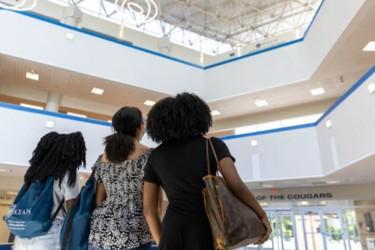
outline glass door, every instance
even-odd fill
[[[294,215],[290,212],[282,212],[278,214],[279,220],[279,226],[281,238],[281,242],[282,244],[283,250],[297,250],[297,243],[296,245],[297,240],[296,233],[295,220]]]
[[[325,244],[327,245],[327,249],[334,250],[347,250],[347,246],[345,243],[346,239],[346,235],[344,235],[345,227],[344,228],[342,217],[341,210],[337,210],[335,211],[325,211],[323,212]]]
[[[356,217],[355,211],[352,209],[347,209],[343,211],[343,215],[344,227],[346,230],[348,250],[362,250],[362,246],[361,246],[359,230],[357,222]]]
[[[326,249],[324,237],[322,233],[324,230],[323,220],[320,212],[315,210],[304,210],[306,211],[301,211],[302,215],[303,216],[302,221],[304,232],[304,238],[306,250],[324,250]]]

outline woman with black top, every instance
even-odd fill
[[[144,214],[154,239],[159,246],[158,250],[209,250],[214,249],[210,226],[205,210],[202,192],[204,185],[202,178],[207,175],[205,147],[206,138],[204,136],[212,125],[212,119],[208,105],[196,95],[185,93],[163,99],[152,108],[148,116],[147,127],[150,137],[156,142],[162,143],[152,152],[145,170],[144,182]],[[220,170],[228,185],[235,195],[256,212],[267,228],[267,233],[259,243],[260,245],[267,240],[271,232],[271,228],[266,214],[250,191],[246,187],[240,178],[235,167],[233,158],[224,142],[217,138],[211,138],[220,162]],[[160,219],[157,211],[159,187],[164,189],[169,201],[169,205],[161,227]],[[216,164],[211,164],[211,172],[217,172]],[[210,162],[215,163],[214,158]]]

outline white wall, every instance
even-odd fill
[[[257,181],[290,179],[294,179],[320,176],[322,173],[319,148],[318,147],[316,131],[314,127],[275,133],[246,137],[235,139],[225,140],[236,160],[236,165],[241,176],[244,181]],[[258,146],[251,146],[251,141],[255,139],[258,143]]]
[[[343,168],[359,160],[375,153],[375,94],[370,94],[367,87],[370,83],[375,84],[375,66],[373,69],[373,75],[346,100],[320,123],[317,128],[319,141],[319,145],[322,157],[323,168],[326,173]],[[328,119],[332,122],[332,127],[328,129],[325,124]]]
[[[109,126],[104,126],[54,117],[21,111],[8,109],[0,107],[0,117],[2,117],[0,125],[0,136],[1,140],[0,147],[0,162],[5,163],[11,163],[17,165],[27,165],[28,161],[31,157],[32,152],[41,136],[51,131],[55,131],[63,133],[69,133],[77,131],[81,131],[83,133],[87,146],[87,161],[89,167],[96,159],[96,158],[103,149],[102,142],[102,138],[112,132],[111,131]],[[55,121],[55,126],[52,130],[46,127],[46,121]]]
[[[0,126],[0,163],[27,166],[33,150],[40,138],[45,134],[51,131],[56,131],[60,133],[69,133],[77,131],[81,131],[85,139],[87,150],[87,165],[89,170],[97,158],[99,154],[103,152],[103,138],[111,133],[111,127],[106,125],[101,125],[51,116],[47,115],[28,112],[0,107],[0,115],[1,119]],[[46,121],[54,121],[55,127],[52,129],[46,128]],[[146,138],[144,138],[144,142],[151,146],[155,146],[152,142]]]

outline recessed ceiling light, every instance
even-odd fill
[[[75,37],[73,33],[68,32],[67,34],[66,32],[66,37],[67,39],[72,41],[72,39],[73,41]]]
[[[149,106],[151,106],[155,105],[156,102],[151,100],[146,100],[144,103],[144,105]]]
[[[251,140],[251,146],[255,147],[256,146],[258,145],[258,141],[254,139],[255,140]]]
[[[260,202],[259,204],[263,207],[269,206],[268,205],[268,203],[266,202]]]
[[[327,128],[331,128],[332,126],[332,121],[331,120],[327,120],[325,124]]]
[[[46,127],[49,128],[53,128],[55,125],[54,121],[47,121],[46,123]]]
[[[217,116],[221,114],[221,112],[217,110],[212,110],[211,113],[212,116]]]
[[[257,107],[264,107],[269,105],[267,101],[263,99],[258,99],[257,97],[254,102]]]
[[[262,184],[262,187],[267,188],[273,188],[274,186],[270,184]]]
[[[30,108],[41,110],[44,110],[44,108],[40,106],[23,103],[20,103],[20,106]]]
[[[375,52],[375,41],[370,41],[363,49],[364,52]]]
[[[100,88],[94,87],[91,91],[92,94],[101,95],[103,95],[104,91],[104,90]]]
[[[241,56],[242,54],[242,48],[241,47],[237,47],[236,50],[236,54],[237,56]]]
[[[112,120],[107,120],[108,123],[112,123]]]
[[[298,204],[302,206],[306,206],[310,204],[308,201],[302,201],[298,203]]]
[[[375,91],[375,84],[373,83],[372,83],[367,86],[367,87],[370,94],[373,94]]]
[[[199,60],[201,65],[205,64],[204,63],[204,58],[205,60],[203,51],[201,51],[200,54],[200,60]]]
[[[14,192],[8,191],[7,194],[13,196],[17,195],[17,192]]]
[[[311,89],[310,92],[312,96],[315,96],[324,94],[325,92],[324,88],[314,88],[316,89]]]
[[[39,79],[39,74],[35,73],[33,70],[30,72],[26,72],[26,73],[25,77],[28,79],[36,81],[40,80]]]
[[[87,116],[85,115],[72,112],[67,112],[67,114],[73,116],[83,118],[87,118]]]
[[[333,180],[329,180],[331,181],[326,181],[327,184],[339,184],[340,182],[341,181]]]

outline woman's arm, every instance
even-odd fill
[[[220,170],[230,190],[242,201],[248,206],[254,210],[259,217],[263,222],[267,230],[266,235],[257,244],[261,244],[267,241],[272,231],[270,224],[268,220],[267,215],[254,196],[242,181],[237,171],[232,158],[227,157],[220,160]]]
[[[105,201],[107,195],[106,194],[105,188],[103,183],[97,182],[96,186],[96,190],[95,203],[97,208],[103,201]]]
[[[144,195],[143,193],[144,199],[144,215],[148,224],[150,230],[154,240],[155,240],[156,244],[159,245],[161,233],[161,223],[160,218],[158,212],[159,197],[160,187],[157,185],[153,183],[145,181],[144,184]]]

